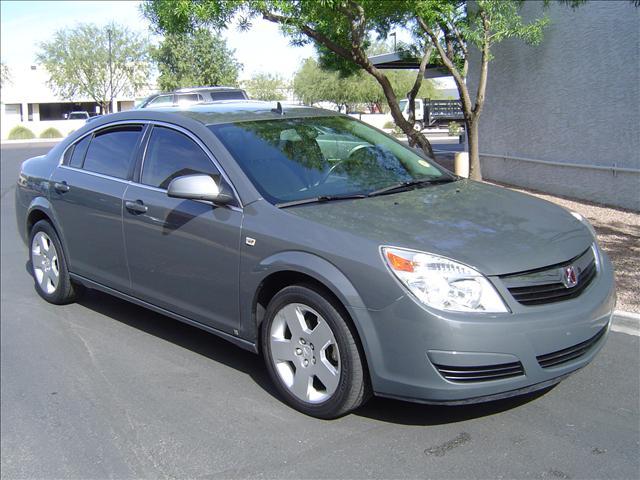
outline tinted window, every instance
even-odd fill
[[[152,186],[165,189],[174,178],[185,175],[201,173],[217,176],[219,173],[212,161],[196,143],[185,135],[174,130],[155,126],[152,132],[143,165],[141,183]]]
[[[173,95],[161,95],[152,100],[148,103],[148,106],[154,106],[169,105],[173,104]]]
[[[242,90],[236,91],[213,91],[209,93],[213,101],[222,100],[239,100],[237,99],[243,100],[247,98]]]
[[[177,97],[176,103],[181,104],[187,104],[200,102],[202,101],[202,97],[198,94],[178,94]]]
[[[72,148],[68,149],[65,155],[65,163],[71,167],[80,168],[82,167],[83,161],[89,144],[91,139],[91,135],[87,135],[89,136],[84,137],[81,141],[76,143]]]
[[[84,163],[84,169],[94,172],[119,178],[127,178],[136,145],[140,137],[142,128],[139,126],[124,126],[101,131],[95,134],[89,145]]]

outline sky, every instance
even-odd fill
[[[143,18],[139,10],[139,1],[27,1],[1,0],[0,5],[0,57],[5,64],[33,63],[40,43],[51,38],[55,31],[82,23],[92,23],[103,25],[112,21],[126,26],[153,39],[147,20]],[[289,42],[279,31],[278,26],[263,20],[256,20],[249,32],[239,32],[233,27],[224,31],[223,35],[227,40],[227,45],[236,51],[236,57],[244,66],[240,79],[247,79],[255,73],[278,73],[287,78],[291,78],[304,59],[314,55],[314,48],[310,45],[299,47],[290,46]]]
[[[79,23],[92,23],[103,25],[113,21],[149,37],[152,42],[157,42],[160,38],[151,33],[148,22],[139,11],[140,1],[129,0],[115,1],[48,1],[0,0],[0,59],[7,64],[33,64],[41,42],[49,40],[57,30],[72,27]],[[249,31],[240,32],[233,26],[223,31],[228,47],[234,49],[237,60],[244,66],[239,79],[244,80],[257,73],[277,73],[286,79],[291,79],[301,65],[303,60],[315,54],[313,45],[298,47],[290,45],[289,40],[281,34],[277,25],[257,18]],[[456,88],[451,79],[442,79],[438,82],[445,88]],[[405,31],[398,31],[398,41],[410,41],[409,33]]]

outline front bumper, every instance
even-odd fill
[[[612,265],[606,256],[600,252],[600,267],[597,277],[581,295],[572,299],[545,305],[523,307],[511,298],[504,297],[514,313],[496,314],[477,314],[445,313],[428,309],[407,295],[382,310],[360,309],[352,310],[362,336],[374,391],[377,395],[428,403],[474,403],[513,396],[548,387],[589,363],[606,341],[615,304],[615,290]],[[451,381],[445,378],[436,365],[472,370],[495,366],[521,364],[522,373],[504,378],[489,378],[478,380]],[[560,363],[547,366],[538,357],[572,348],[579,345],[586,345],[577,355],[573,353]]]

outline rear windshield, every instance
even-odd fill
[[[275,204],[327,195],[365,194],[401,182],[423,179],[436,179],[450,176],[431,161],[365,124],[349,117],[339,116],[319,117],[253,121],[209,126],[231,154],[264,198]]]

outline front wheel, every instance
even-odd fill
[[[262,327],[261,340],[263,355],[270,375],[280,394],[291,406],[304,413],[318,418],[331,419],[345,414],[361,405],[369,396],[369,384],[363,357],[358,346],[355,333],[333,302],[315,290],[304,285],[289,286],[277,293],[269,304]]]

